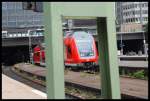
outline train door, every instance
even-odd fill
[[[64,63],[67,59],[67,49],[65,48],[67,48],[65,44],[64,45],[64,49],[63,47],[64,51]]]
[[[43,43],[40,47],[40,64],[41,66],[45,66],[45,50],[44,52],[45,48],[45,44]]]
[[[70,59],[71,59],[72,55],[71,57],[72,53],[71,50],[71,46],[70,45],[66,47],[67,49],[67,58]]]
[[[40,53],[41,52],[37,51],[35,52],[34,53],[33,58],[34,60],[35,65],[36,64],[40,64]]]

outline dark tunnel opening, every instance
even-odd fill
[[[4,65],[8,65],[7,66],[16,64],[17,63],[24,62],[28,62],[29,60],[29,46],[16,46],[14,47],[2,47],[2,62],[0,62]],[[33,48],[34,47],[36,46],[32,46],[32,50]]]

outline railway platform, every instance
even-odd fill
[[[148,69],[148,61],[119,61],[119,67],[124,67],[135,68],[139,68]]]
[[[148,59],[148,55],[140,55],[142,56],[136,55],[130,55],[132,56],[126,55],[121,55],[117,57],[121,60],[128,61],[147,61]]]
[[[148,81],[146,80],[136,79],[130,78],[120,77],[121,94],[133,96],[133,97],[138,98],[147,99],[148,97]],[[65,74],[65,82],[68,82],[77,83],[81,85],[87,86],[98,89],[101,89],[101,85],[100,80],[101,78],[98,76],[88,76],[84,74],[82,74],[78,72],[69,72],[71,71],[67,72],[67,74]],[[46,74],[46,68],[45,68],[38,66],[27,64],[28,65],[22,64],[18,64],[14,66],[16,67],[14,68],[17,68],[27,72],[29,72],[36,75],[44,77]],[[31,69],[32,67],[32,71]]]
[[[124,96],[132,96],[133,98],[148,99],[148,82],[147,80],[135,79],[123,77],[120,77],[120,86],[121,94]],[[98,89],[100,90],[101,88],[101,77],[100,79],[99,75],[91,76],[91,75],[76,73],[78,72],[68,72],[66,76],[65,74],[65,81],[71,82],[72,83],[76,83],[80,85],[89,86],[87,87]]]
[[[45,99],[47,98],[46,94],[29,86],[24,84],[9,77],[3,74],[2,75],[2,99]]]

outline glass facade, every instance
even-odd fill
[[[116,16],[119,24],[130,23],[137,23],[146,24],[148,21],[148,2],[116,2]]]
[[[28,10],[23,10],[22,6],[22,2],[2,2],[2,27],[18,27],[16,28],[23,27],[30,27],[43,26],[43,13],[35,12]]]

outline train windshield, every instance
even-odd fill
[[[87,57],[94,56],[94,55],[93,40],[92,35],[89,34],[85,32],[78,32],[78,34],[76,33],[75,32],[74,36],[76,40],[77,45],[79,53],[80,53],[80,57]]]

